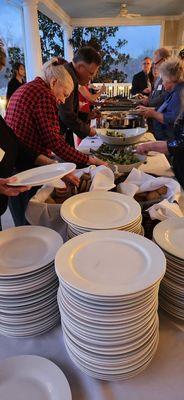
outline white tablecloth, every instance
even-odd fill
[[[70,360],[65,349],[63,341],[61,325],[46,334],[32,338],[22,339],[16,339],[5,337],[0,334],[0,361],[8,357],[25,354],[37,355],[48,358],[57,364],[64,372],[69,382],[71,388],[73,400],[184,400],[184,325],[176,324],[168,319],[165,315],[161,314],[160,321],[160,337],[159,346],[155,357],[150,365],[143,373],[132,379],[127,381],[107,382],[99,381],[89,377],[80,371]],[[159,154],[153,157],[149,157],[148,164],[140,168],[147,172],[152,172],[151,168],[154,167],[153,173],[155,173],[155,168],[160,169],[161,175],[167,175],[169,165],[165,156]]]
[[[61,327],[59,326],[46,334],[32,338],[24,339],[16,339],[0,336],[0,359],[16,355],[29,354],[43,356],[55,362],[62,370],[65,374],[69,382],[71,388],[73,400],[184,400],[184,329],[176,325],[163,315],[161,315],[160,322],[160,340],[158,349],[154,359],[148,368],[141,374],[127,381],[107,382],[96,380],[87,376],[78,369],[70,360],[66,352],[63,341]]]

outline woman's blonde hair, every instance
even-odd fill
[[[41,75],[44,81],[48,84],[50,84],[51,78],[55,78],[59,81],[61,85],[66,87],[72,91],[73,89],[73,81],[70,74],[69,73],[64,66],[67,62],[59,57],[54,57],[50,59],[50,60],[43,64],[42,71],[42,75]]]
[[[183,82],[184,80],[184,71],[183,64],[178,57],[171,57],[163,63],[160,67],[160,73],[162,77],[166,77],[170,79],[174,82]]]

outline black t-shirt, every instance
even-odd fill
[[[11,79],[8,84],[7,88],[7,92],[6,96],[8,102],[10,98],[17,89],[21,86],[22,86],[23,83],[19,82],[15,77]]]
[[[15,166],[17,171],[21,171],[35,167],[34,166],[34,162],[38,155],[34,153],[25,147],[19,140],[13,132],[7,125],[3,118],[0,115],[0,147],[5,153],[0,163],[0,178],[7,178],[11,176],[14,172],[14,168]],[[8,197],[0,194],[0,216],[5,212],[7,205]]]

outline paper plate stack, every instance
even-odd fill
[[[109,230],[109,231],[92,232],[73,238],[61,247],[56,256],[55,265],[57,274],[59,279],[58,300],[61,316],[65,345],[71,359],[82,371],[96,378],[107,380],[126,379],[132,377],[145,369],[151,361],[156,351],[159,338],[159,328],[157,311],[158,301],[158,292],[160,281],[165,272],[165,256],[158,246],[139,235],[127,232]]]
[[[55,254],[63,243],[63,241],[59,234],[48,228],[37,226],[24,226],[8,229],[0,233],[0,252],[1,256],[0,269],[0,333],[8,336],[19,337],[23,337],[35,335],[43,333],[50,329],[58,323],[59,317],[59,312],[57,302],[58,279],[55,273],[54,264]]]
[[[165,254],[167,262],[167,266],[166,273],[162,281],[160,289],[160,298],[159,303],[162,308],[172,316],[180,319],[184,321],[184,244],[183,240],[184,236],[184,218],[175,218],[169,219],[158,224],[154,229],[153,233],[153,237],[155,241],[163,250]]]
[[[111,229],[124,230],[140,234],[142,233],[142,228],[141,224],[142,220],[141,209],[140,205],[135,200],[128,196],[114,192],[96,191],[93,192],[83,193],[72,197],[66,200],[61,207],[61,216],[68,225],[68,237],[72,238],[80,234],[96,230],[106,230]]]

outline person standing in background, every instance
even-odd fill
[[[96,75],[101,64],[101,56],[94,48],[90,47],[83,47],[78,50],[74,56],[72,62],[65,64],[65,68],[69,73],[73,81],[74,89],[68,98],[65,102],[66,103],[59,106],[59,115],[60,119],[61,133],[64,133],[66,142],[74,147],[73,132],[82,139],[88,136],[95,136],[96,132],[94,128],[90,127],[88,123],[88,117],[86,121],[86,113],[81,113],[79,110],[79,85],[87,85]]]
[[[25,83],[25,78],[26,74],[24,64],[20,63],[21,62],[16,62],[13,66],[12,73],[12,77],[8,84],[7,89],[6,99],[8,105],[10,98],[17,89]]]
[[[148,96],[151,92],[152,91],[153,77],[151,69],[152,63],[152,61],[150,57],[146,57],[143,59],[142,66],[142,71],[141,71],[133,76],[131,94],[134,95],[139,94],[137,93],[143,94]]]
[[[155,109],[159,108],[164,101],[166,94],[166,93],[159,70],[164,61],[165,61],[171,56],[169,50],[165,48],[159,48],[154,52],[153,59],[153,67],[152,65],[153,71],[153,75],[155,75],[156,79],[155,78],[153,90],[149,96],[149,97],[145,96],[141,99],[141,103],[145,106],[151,107],[155,107]]]

